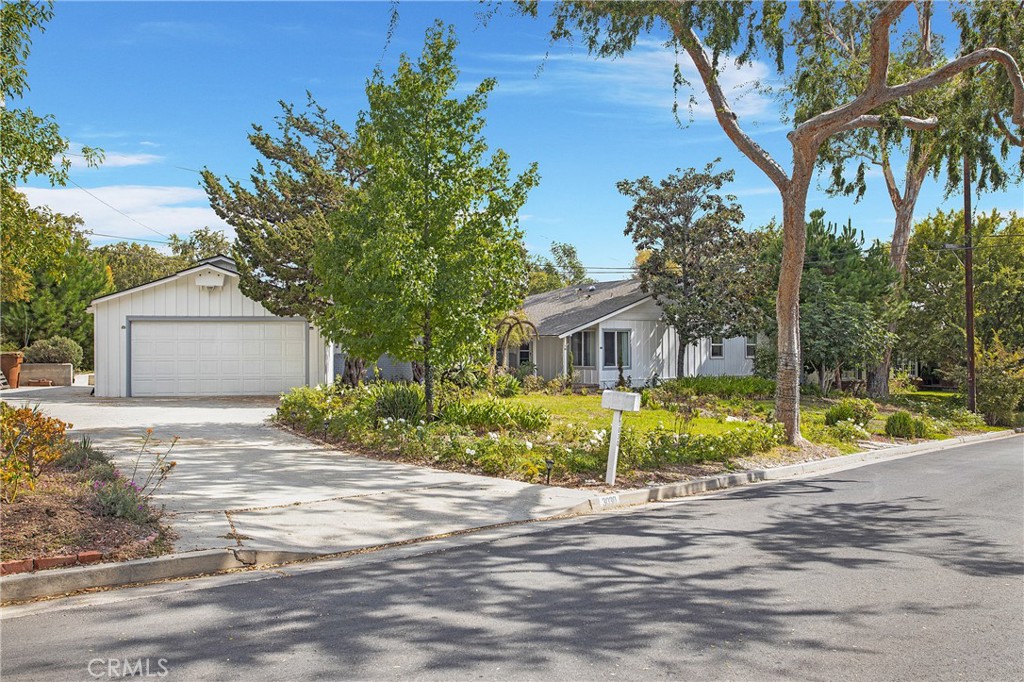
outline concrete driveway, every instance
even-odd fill
[[[157,452],[165,449],[174,436],[180,437],[170,456],[178,464],[155,498],[168,511],[171,525],[181,535],[175,546],[178,551],[228,547],[330,553],[501,523],[550,516],[592,497],[592,492],[529,484],[374,460],[324,448],[266,423],[278,403],[276,398],[218,398],[108,399],[91,397],[86,386],[5,390],[0,398],[9,403],[39,404],[46,413],[72,423],[71,437],[88,437],[130,473],[147,428],[152,428]]]

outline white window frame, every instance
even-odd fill
[[[725,339],[721,336],[713,336],[708,340],[710,341],[709,348],[709,357],[713,359],[724,359],[724,345]],[[718,352],[716,353],[716,347]]]
[[[594,369],[595,367],[593,355],[596,351],[596,332],[592,330],[584,330],[571,335],[569,341],[569,348],[572,358],[573,367],[581,369]],[[581,357],[578,357],[574,348],[574,339],[579,335],[580,339]],[[582,364],[586,357],[588,349],[590,353],[591,364]],[[590,343],[586,342],[589,335]]]
[[[625,334],[626,342],[625,346],[626,350],[626,355],[622,366],[624,370],[631,369],[631,361],[632,357],[631,346],[631,329],[626,329],[604,328],[601,334],[614,334],[613,338],[615,343],[614,352],[615,363],[610,365],[605,363],[606,340],[602,335],[602,352],[601,351],[603,369],[618,369],[619,344],[620,334]]]
[[[754,359],[756,353],[757,341],[757,337],[744,337],[745,343],[745,359]]]

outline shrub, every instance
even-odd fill
[[[918,391],[918,384],[920,380],[915,377],[911,376],[909,371],[905,370],[901,370],[893,373],[889,379],[889,390],[891,395],[902,395]]]
[[[757,344],[753,364],[753,372],[755,376],[765,379],[772,380],[776,377],[778,364],[777,355],[777,344],[770,342],[765,342]]]
[[[949,410],[945,413],[945,417],[957,428],[965,430],[978,430],[984,428],[986,424],[985,418],[976,413],[970,411],[964,407],[956,407]]]
[[[138,485],[118,474],[111,480],[101,480],[93,482],[93,489],[103,515],[121,518],[138,523],[147,523],[153,519],[153,513],[149,507],[147,498],[143,495]]]
[[[828,409],[825,414],[825,424],[831,427],[841,421],[850,421],[862,427],[866,426],[877,413],[877,407],[870,399],[844,398]]]
[[[36,341],[25,351],[25,363],[69,363],[75,366],[80,366],[83,358],[83,351],[80,345],[68,337],[54,336],[48,339]]]
[[[533,374],[526,376],[523,380],[522,389],[524,393],[535,393],[544,390],[545,384],[544,378]]]
[[[386,382],[381,382],[371,386],[370,393],[373,399],[373,415],[379,421],[384,419],[403,420],[410,423],[417,423],[425,418],[425,398],[423,386],[416,384],[409,384]]]
[[[726,399],[738,398],[765,399],[772,397],[775,391],[775,381],[756,376],[699,376],[673,379],[664,381],[659,388],[671,394],[678,394],[681,390],[686,389],[697,395],[711,395]]]
[[[885,433],[891,437],[909,439],[914,437],[914,417],[908,412],[900,410],[887,417],[885,428]]]
[[[275,421],[309,432],[319,432],[324,430],[324,426],[341,404],[341,398],[333,388],[300,386],[295,388],[283,395],[274,417]]]
[[[503,398],[508,398],[519,394],[521,390],[521,385],[516,376],[508,374],[499,373],[494,375],[491,382],[491,389],[496,396]]]
[[[519,429],[526,431],[534,431],[546,428],[550,423],[550,413],[544,408],[525,405],[519,403],[494,400],[475,402],[460,401],[450,401],[442,407],[439,414],[441,420],[450,424],[455,424],[481,430]]]
[[[927,438],[933,435],[929,425],[924,418],[915,417],[912,422],[913,433],[915,438]]]
[[[65,432],[71,425],[60,420],[46,416],[37,406],[33,408],[26,407],[16,408],[0,402],[0,446],[2,453],[0,464],[0,479],[3,500],[7,503],[13,503],[23,486],[32,489],[42,467],[55,461],[62,456],[65,446]]]
[[[81,441],[70,441],[65,444],[62,454],[55,462],[56,467],[66,470],[78,470],[89,469],[95,464],[110,465],[110,457],[103,452],[95,449],[88,437],[83,437]]]
[[[859,440],[870,439],[870,434],[860,425],[851,420],[845,421],[840,421],[826,427],[826,432],[827,436],[839,442],[853,442]]]
[[[1008,426],[1014,423],[1014,412],[1021,409],[1024,396],[1024,350],[1007,349],[997,337],[986,347],[979,349],[976,364],[976,386],[977,408],[989,425],[1001,425]],[[966,369],[958,368],[948,374],[957,382],[962,393],[966,394]]]

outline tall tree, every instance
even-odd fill
[[[323,317],[325,329],[345,347],[366,358],[386,353],[423,364],[427,417],[433,418],[435,370],[483,353],[495,335],[491,322],[519,306],[526,283],[526,267],[517,214],[538,177],[535,166],[513,179],[507,153],[497,149],[486,160],[487,144],[482,134],[487,97],[496,81],[487,78],[462,100],[451,96],[457,85],[454,31],[439,22],[426,33],[424,52],[415,64],[404,54],[390,83],[378,69],[366,87],[369,109],[360,115],[357,131],[359,159],[371,172],[360,188],[331,219],[331,235],[319,249],[315,270],[324,283],[322,294],[333,302]]]
[[[907,249],[916,203],[927,177],[945,171],[947,194],[959,191],[964,149],[969,148],[978,189],[1005,189],[1010,177],[1002,167],[1012,160],[1011,146],[997,124],[1012,106],[1012,90],[1006,79],[980,75],[973,70],[962,73],[939,88],[891,103],[880,111],[890,120],[877,128],[864,128],[834,135],[822,149],[818,164],[830,170],[831,183],[828,192],[862,197],[866,189],[865,163],[880,167],[895,215],[889,256],[891,267],[904,275],[906,268]],[[793,98],[798,117],[804,119],[834,106],[864,88],[871,54],[867,51],[870,27],[877,9],[868,3],[818,3],[794,25],[798,60],[788,93]],[[931,0],[915,2],[918,30],[907,33],[900,48],[891,56],[891,75],[902,82],[923,75],[943,61],[941,36],[932,32],[933,4]],[[964,34],[963,45],[969,48],[968,31],[986,30],[990,43],[976,37],[973,45],[997,44],[1020,61],[1021,30],[1001,33],[1020,12],[1019,3],[987,2],[968,4],[955,12]],[[885,347],[878,366],[869,372],[869,391],[874,397],[887,398],[892,346]],[[937,114],[943,125],[931,129],[909,130],[895,124],[898,116],[925,117]],[[1005,89],[1002,97],[983,92],[982,86]],[[1017,149],[1017,164],[1024,158]],[[1016,28],[1024,29],[1018,16]],[[896,160],[903,159],[902,173]],[[854,173],[848,173],[853,160]]]
[[[4,1],[0,10],[0,212],[3,216],[3,228],[0,232],[0,260],[3,264],[3,285],[0,289],[0,300],[5,302],[30,299],[32,290],[33,273],[44,266],[57,278],[63,270],[60,258],[71,246],[74,232],[65,222],[47,219],[48,211],[34,209],[15,188],[17,184],[37,175],[45,176],[52,185],[66,185],[71,163],[66,154],[69,144],[52,115],[38,115],[30,108],[16,108],[11,102],[22,98],[28,87],[28,74],[26,64],[31,48],[33,31],[44,32],[46,23],[53,17],[53,2]],[[103,155],[97,150],[85,146],[81,153],[90,165],[99,161]]]
[[[960,243],[963,229],[963,211],[938,211],[915,225],[910,241],[906,289],[909,306],[899,325],[899,341],[897,347],[903,356],[945,370],[965,364],[966,331],[964,303],[964,275],[961,246],[951,250],[947,245]],[[976,215],[973,227],[976,336],[981,345],[992,345],[997,335],[1010,350],[1024,350],[1024,215],[992,212]]]
[[[593,283],[593,279],[587,277],[586,269],[579,258],[576,248],[570,244],[555,241],[550,248],[551,258],[538,255],[532,255],[527,258],[528,270],[527,296],[571,286]]]
[[[759,4],[736,2],[724,3],[669,0],[663,2],[607,3],[588,0],[562,0],[553,4],[552,40],[572,38],[574,32],[582,35],[589,51],[602,57],[620,56],[631,50],[642,36],[656,29],[668,31],[668,46],[690,56],[713,107],[717,121],[733,144],[770,179],[779,191],[783,206],[783,249],[776,301],[778,336],[778,363],[776,413],[791,444],[801,442],[799,406],[800,360],[799,302],[806,236],[806,204],[810,183],[815,174],[820,147],[833,135],[850,130],[887,125],[919,130],[937,126],[937,119],[894,115],[885,110],[888,104],[935,89],[973,68],[989,64],[1003,71],[1014,92],[1012,122],[1024,126],[1024,84],[1018,64],[1007,51],[990,46],[980,47],[920,76],[898,83],[890,83],[891,39],[899,18],[910,4],[910,0],[895,0],[881,5],[871,21],[867,42],[867,74],[862,88],[822,111],[796,118],[788,138],[793,158],[788,170],[743,130],[719,79],[723,59],[733,59],[740,65],[748,63],[763,49],[781,74],[784,70],[785,38],[782,26],[788,7],[782,0],[765,0]],[[524,0],[518,6],[535,16],[540,4],[534,0]],[[816,3],[806,2],[794,10],[800,14],[814,13]],[[677,64],[674,82],[687,85]],[[830,87],[829,83],[820,84],[822,91]]]
[[[230,243],[221,231],[213,230],[208,227],[202,227],[185,236],[174,234],[170,235],[169,244],[172,253],[181,263],[183,267],[187,267],[205,258],[209,258],[218,255],[228,255],[231,250]]]
[[[154,281],[172,274],[180,269],[181,261],[176,257],[162,253],[152,246],[131,242],[118,242],[95,247],[94,251],[102,256],[112,272],[114,291],[121,291]]]
[[[319,294],[320,282],[313,268],[314,247],[327,232],[326,216],[343,207],[366,170],[355,160],[349,135],[308,92],[306,111],[297,111],[294,105],[281,101],[282,114],[275,119],[278,130],[276,137],[254,123],[249,143],[270,163],[268,169],[261,160],[257,162],[249,179],[251,188],[229,178],[222,180],[209,169],[202,170],[202,181],[214,211],[236,230],[236,240],[232,252],[238,267],[241,290],[275,314],[283,316],[301,316],[315,321],[326,307],[326,302]]]
[[[71,338],[83,348],[86,367],[90,367],[93,359],[93,317],[88,308],[93,299],[113,291],[113,282],[111,272],[102,256],[89,248],[89,242],[79,229],[82,221],[76,216],[69,219],[73,235],[69,250],[61,259],[64,264],[59,278],[48,268],[41,268],[33,273],[33,295],[30,300],[6,303],[0,321],[4,337],[25,347],[38,340],[60,335]]]
[[[678,333],[682,354],[686,346],[702,338],[719,335],[728,337],[754,334],[763,327],[763,319],[758,304],[758,235],[742,230],[744,215],[734,196],[721,193],[724,186],[735,178],[733,170],[716,173],[713,162],[700,171],[689,167],[656,183],[646,176],[635,181],[618,182],[618,190],[635,201],[627,216],[626,235],[631,236],[638,250],[647,256],[638,260],[638,274],[644,291],[652,293],[664,312],[665,319]]]

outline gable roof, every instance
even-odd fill
[[[596,323],[648,299],[652,296],[641,291],[639,280],[629,279],[574,286],[530,296],[524,302],[523,310],[541,336],[564,336]]]
[[[126,289],[94,299],[91,305],[160,285],[171,280],[203,270],[216,270],[230,276],[238,276],[237,266],[232,258],[223,254],[219,254],[202,260],[195,264],[183,270],[147,283]]]

